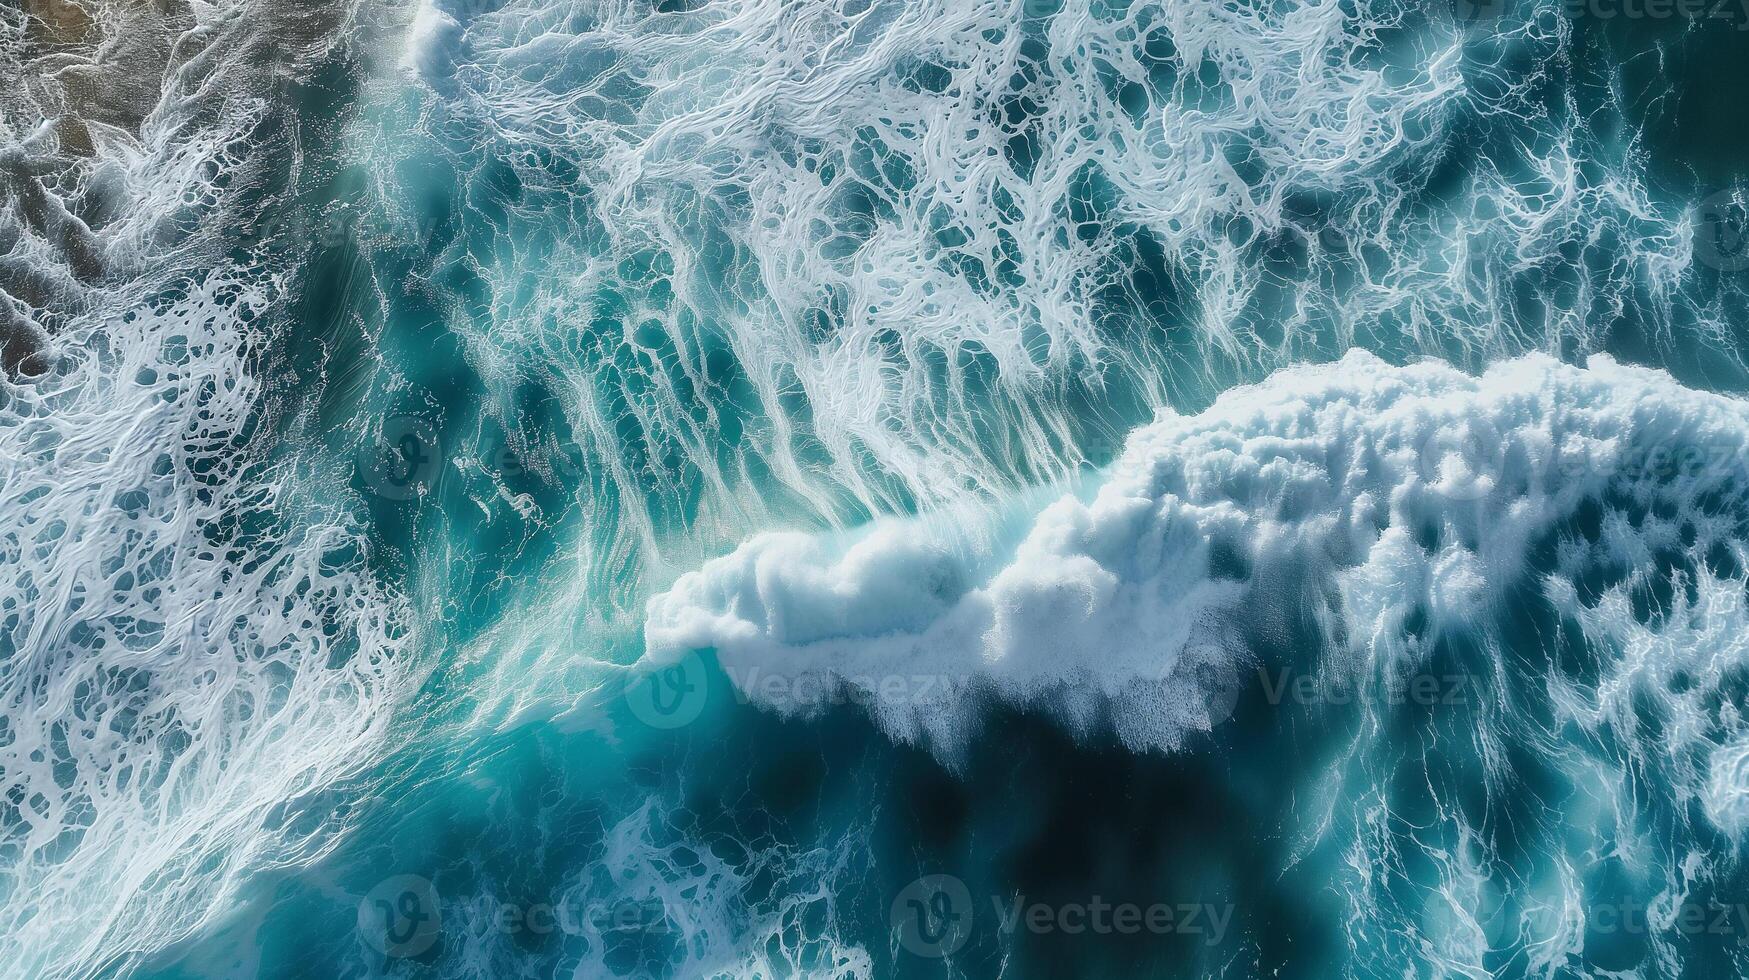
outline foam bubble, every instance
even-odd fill
[[[301,507],[276,469],[237,450],[261,388],[245,368],[248,318],[259,315],[262,296],[216,279],[92,325],[78,336],[89,351],[37,386],[9,390],[0,425],[0,511],[7,516],[0,538],[0,791],[7,802],[0,825],[6,900],[0,907],[7,962],[48,970],[104,961],[111,952],[170,940],[225,913],[225,897],[245,868],[326,847],[334,825],[289,823],[284,806],[353,772],[384,733],[387,706],[399,689],[395,653],[403,640],[395,601],[373,585],[361,567],[364,541],[343,522]]]
[[[986,692],[1016,704],[1046,706],[1074,689],[1095,694],[1115,710],[1114,728],[1135,748],[1170,749],[1199,724],[1183,710],[1207,680],[1181,663],[1185,649],[1217,636],[1237,662],[1274,627],[1273,616],[1323,593],[1335,597],[1324,628],[1330,642],[1379,667],[1415,665],[1442,636],[1483,630],[1508,590],[1544,576],[1558,595],[1613,568],[1621,570],[1603,596],[1563,606],[1617,654],[1613,680],[1627,686],[1634,672],[1711,664],[1689,701],[1715,691],[1712,707],[1690,719],[1697,739],[1717,737],[1717,688],[1743,651],[1728,632],[1745,622],[1740,573],[1705,560],[1743,545],[1733,524],[1716,510],[1743,506],[1729,479],[1745,460],[1749,407],[1737,400],[1683,389],[1661,372],[1626,367],[1600,356],[1581,369],[1539,355],[1498,364],[1477,378],[1431,361],[1398,368],[1358,351],[1333,365],[1285,370],[1259,386],[1228,392],[1201,416],[1168,418],[1136,431],[1091,501],[1069,495],[1042,509],[1008,549],[966,550],[925,522],[887,521],[845,538],[766,534],[682,577],[647,606],[646,656],[663,661],[698,647],[714,647],[732,677],[749,669],[838,677],[969,672]],[[948,703],[884,704],[881,722],[902,738],[925,732],[950,746],[962,739],[976,700],[950,688]],[[1432,469],[1421,462],[1431,435],[1480,422],[1495,434],[1486,442],[1458,440],[1439,451],[1462,459]],[[1571,524],[1593,509],[1603,517],[1589,554],[1572,550]],[[1701,448],[1708,454],[1683,472],[1667,450]],[[1660,586],[1676,590],[1656,612],[1634,608]]]

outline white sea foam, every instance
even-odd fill
[[[35,205],[0,208],[7,276],[1,284],[35,319],[52,327],[50,369],[33,379],[0,378],[0,974],[71,977],[131,971],[146,956],[236,912],[252,871],[313,859],[336,843],[347,809],[319,802],[338,782],[356,774],[386,736],[390,707],[413,675],[396,655],[406,641],[400,603],[365,571],[365,540],[352,516],[297,483],[313,471],[273,459],[262,357],[283,314],[284,285],[297,272],[292,251],[278,250],[273,271],[230,263],[238,244],[219,231],[243,212],[273,207],[264,174],[300,154],[257,139],[275,112],[274,87],[303,55],[323,50],[322,23],[346,9],[165,4],[101,4],[89,40],[30,65],[6,63],[31,79],[23,91],[7,91],[0,126],[8,179]],[[0,15],[0,56],[23,57],[19,31],[37,27]],[[58,139],[26,139],[13,124],[38,125]]]
[[[1695,269],[1685,212],[1648,194],[1637,155],[1541,102],[1542,71],[1563,45],[1559,17],[1504,18],[1486,38],[1414,3],[1123,4],[934,0],[792,4],[749,0],[667,8],[629,3],[431,0],[409,48],[432,97],[415,127],[399,105],[362,142],[365,163],[391,188],[394,174],[440,156],[467,191],[453,202],[482,236],[440,256],[483,290],[451,318],[494,399],[488,410],[513,429],[530,386],[551,395],[586,466],[578,488],[588,593],[626,603],[690,562],[697,540],[732,540],[790,514],[834,525],[1049,481],[1106,452],[1101,439],[1168,404],[1203,405],[1226,380],[1353,347],[1479,360],[1537,349],[1599,350],[1599,325],[1631,310],[1650,338],[1696,340],[1733,357],[1728,318],[1684,290]],[[1465,46],[1525,66],[1522,78],[1466,77]]]
[[[293,821],[296,803],[353,771],[381,735],[397,678],[395,605],[360,572],[363,543],[356,532],[299,507],[299,521],[275,510],[296,505],[272,469],[237,453],[240,434],[261,387],[245,368],[246,317],[259,314],[259,295],[217,281],[91,326],[76,338],[91,349],[39,387],[10,390],[0,420],[0,677],[0,778],[6,803],[0,823],[0,956],[28,973],[77,973],[225,917],[242,871],[330,847],[339,816]]]
[[[730,676],[813,675],[825,681],[931,672],[978,677],[985,696],[1091,719],[1103,714],[1124,742],[1137,749],[1169,749],[1206,724],[1210,665],[1245,663],[1303,615],[1320,617],[1324,639],[1370,670],[1416,665],[1442,637],[1485,632],[1497,602],[1517,586],[1539,587],[1609,655],[1602,685],[1561,687],[1560,709],[1594,730],[1610,720],[1629,742],[1679,761],[1673,785],[1701,793],[1706,760],[1693,756],[1742,729],[1721,684],[1745,670],[1741,475],[1749,464],[1749,403],[1681,388],[1666,375],[1597,358],[1582,369],[1536,355],[1499,364],[1477,378],[1431,361],[1397,368],[1358,351],[1333,364],[1284,370],[1262,385],[1227,392],[1203,415],[1165,418],[1136,432],[1092,499],[1066,497],[1037,512],[1024,536],[1001,551],[963,548],[961,535],[922,521],[888,521],[847,537],[765,533],[687,576],[648,604],[647,656],[658,663],[697,648],[713,647]],[[928,736],[951,750],[976,731],[977,701],[946,686],[937,701],[876,702],[882,724],[901,739]],[[1629,704],[1651,694],[1669,726],[1659,747],[1637,743]],[[1728,801],[1737,776],[1717,775],[1709,799]],[[1577,599],[1589,577],[1614,574],[1599,594]],[[1589,509],[1597,527],[1575,531]]]

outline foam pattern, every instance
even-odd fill
[[[401,601],[366,571],[367,540],[345,505],[312,498],[310,482],[325,466],[298,466],[276,450],[265,355],[284,326],[286,285],[297,273],[296,252],[278,249],[271,270],[238,251],[237,214],[271,211],[274,168],[299,157],[276,126],[289,106],[272,91],[320,41],[306,14],[229,5],[162,3],[10,6],[0,13],[0,59],[29,84],[0,95],[0,179],[9,183],[0,212],[0,311],[28,320],[41,357],[0,377],[0,966],[8,976],[126,975],[151,955],[231,916],[246,901],[252,874],[317,858],[337,841],[350,809],[322,795],[358,773],[387,735],[390,705],[418,678],[397,655],[407,640]]]
[[[1578,357],[1601,348],[1612,329],[1640,330],[1654,346],[1679,338],[1735,358],[1726,302],[1693,290],[1692,211],[1650,195],[1634,148],[1592,130],[1617,107],[1581,112],[1563,98],[1565,22],[1529,13],[1479,33],[1417,4],[892,0],[806,4],[431,0],[402,58],[419,99],[395,102],[359,140],[392,214],[424,209],[436,226],[429,279],[491,397],[487,408],[504,428],[577,448],[587,590],[627,607],[697,558],[699,542],[730,541],[779,519],[831,525],[1010,492],[1110,458],[1118,434],[1165,406],[1200,407],[1224,386],[1303,357],[1332,357],[1356,344],[1389,354],[1437,353],[1470,364],[1538,348]],[[434,187],[395,190],[395,174],[434,171]],[[533,421],[530,404],[553,403],[556,422]],[[1510,59],[1511,74],[1477,66]]]
[[[319,519],[280,525],[274,511],[294,505],[270,469],[245,455],[244,429],[259,388],[244,368],[248,316],[260,297],[214,282],[94,325],[80,340],[93,352],[37,389],[12,389],[0,420],[0,508],[8,515],[0,543],[0,705],[5,717],[0,749],[0,887],[5,959],[34,973],[52,975],[119,963],[108,956],[172,938],[223,915],[242,871],[325,847],[344,813],[295,822],[296,801],[351,773],[382,734],[401,640],[394,603],[363,576],[358,532]]]

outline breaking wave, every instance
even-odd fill
[[[1133,751],[1175,750],[1226,722],[1242,697],[1264,697],[1279,729],[1356,726],[1345,764],[1285,777],[1303,783],[1309,811],[1323,798],[1363,801],[1356,821],[1301,815],[1304,847],[1333,846],[1381,875],[1375,888],[1349,893],[1355,964],[1388,962],[1393,951],[1467,970],[1498,969],[1496,949],[1533,974],[1548,975],[1581,949],[1589,911],[1613,891],[1595,880],[1598,847],[1620,847],[1621,874],[1646,883],[1652,909],[1737,881],[1730,856],[1746,833],[1743,696],[1749,688],[1749,505],[1740,475],[1749,467],[1749,402],[1682,388],[1665,374],[1597,357],[1581,369],[1539,355],[1498,363],[1477,377],[1431,362],[1396,368],[1358,351],[1333,364],[1284,370],[1258,386],[1228,391],[1201,415],[1167,417],[1136,431],[1095,491],[995,521],[1007,534],[946,519],[886,521],[849,535],[764,534],[680,579],[648,605],[647,658],[658,666],[708,647],[729,678],[786,678],[743,685],[743,695],[776,711],[807,711],[772,692],[864,685],[853,700],[896,739],[927,742],[951,763],[977,738],[993,705],[1009,704],[1056,718],[1086,739],[1109,731]],[[1480,785],[1548,800],[1585,792],[1613,819],[1575,830],[1555,809],[1514,822],[1467,799]],[[1406,902],[1388,891],[1404,860],[1432,861],[1432,896]],[[921,675],[972,679],[889,697],[873,685]],[[1503,855],[1530,837],[1554,855],[1541,873]],[[1320,677],[1313,696],[1282,706],[1287,676]],[[1405,790],[1395,760],[1408,753],[1423,786]],[[1655,933],[1651,957],[1676,957],[1675,939]],[[1403,678],[1438,686],[1431,703],[1418,696]],[[1428,823],[1381,831],[1412,812]],[[1658,786],[1651,803],[1634,786]]]
[[[782,674],[879,677],[930,672],[983,679],[979,692],[1060,712],[1080,728],[1102,716],[1135,749],[1175,748],[1188,732],[1209,729],[1210,670],[1244,664],[1292,632],[1296,616],[1314,620],[1328,650],[1349,652],[1357,669],[1413,670],[1451,633],[1487,635],[1501,616],[1501,601],[1532,585],[1602,658],[1606,673],[1574,687],[1563,707],[1597,724],[1630,686],[1688,676],[1688,693],[1667,698],[1668,722],[1711,751],[1735,739],[1742,721],[1718,685],[1743,679],[1741,644],[1718,642],[1744,625],[1745,505],[1737,477],[1749,463],[1749,404],[1682,388],[1660,372],[1624,367],[1602,356],[1581,370],[1540,356],[1502,362],[1476,378],[1432,362],[1398,368],[1358,351],[1331,365],[1284,370],[1260,386],[1231,390],[1200,416],[1166,418],[1136,432],[1089,500],[1067,495],[1037,512],[1019,537],[1000,550],[980,546],[952,519],[883,522],[851,535],[764,534],[681,579],[648,606],[647,655],[659,662],[708,646],[729,669],[755,664]],[[964,702],[912,701],[880,718],[897,736],[961,743],[975,697]],[[1730,800],[1728,777],[1711,794]]]

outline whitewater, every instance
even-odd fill
[[[1749,304],[1742,108],[1727,96],[1749,51],[1738,10],[1675,5],[1658,17],[1580,3],[1359,0],[20,0],[0,6],[0,977],[1732,976],[1749,972]]]

